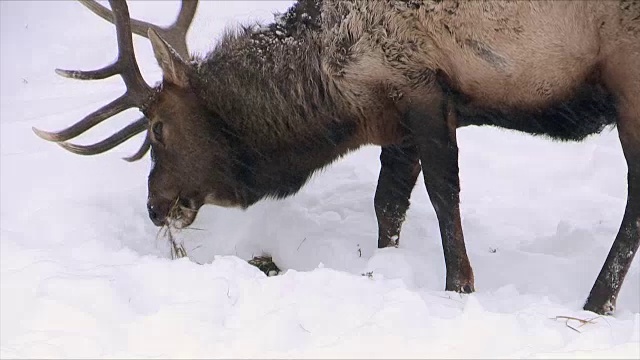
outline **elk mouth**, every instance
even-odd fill
[[[147,203],[149,217],[154,224],[159,227],[167,227],[175,229],[182,229],[188,227],[194,222],[199,210],[204,204],[208,204],[228,208],[241,208],[246,209],[246,205],[238,199],[225,197],[218,197],[216,192],[211,192],[202,199],[198,195],[188,197],[178,196],[170,200],[171,198],[159,196],[150,196]],[[236,197],[239,194],[235,193]]]
[[[191,225],[194,221],[198,213],[200,207],[194,200],[177,197],[174,201],[162,225],[177,229],[182,229]]]

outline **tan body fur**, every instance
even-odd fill
[[[325,1],[325,19],[323,68],[352,105],[359,106],[368,127],[373,129],[369,134],[373,143],[383,145],[389,141],[384,130],[379,135],[375,129],[389,129],[387,124],[370,125],[372,118],[382,122],[398,120],[376,105],[384,103],[398,94],[414,93],[418,96],[428,92],[433,79],[424,70],[441,70],[451,79],[451,85],[481,107],[541,108],[570,97],[578,87],[588,80],[617,53],[639,60],[635,72],[640,71],[640,46],[638,38],[640,31],[640,4],[625,11],[617,4],[592,1],[529,1],[451,2],[427,1],[416,10],[409,1]],[[350,50],[346,57],[339,48],[349,42]],[[370,89],[388,89],[388,94]],[[352,44],[347,39],[357,39]]]

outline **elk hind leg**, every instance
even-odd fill
[[[623,66],[625,62],[615,62],[611,68],[617,76],[611,76],[612,89],[617,98],[618,114],[617,126],[622,147],[628,168],[628,194],[626,207],[620,228],[608,255],[583,308],[601,314],[610,314],[615,310],[616,300],[623,282],[640,244],[640,70],[637,66],[640,62],[640,49],[638,49],[635,64],[631,66]],[[627,69],[627,73],[617,72],[622,69]]]

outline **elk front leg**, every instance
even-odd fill
[[[379,228],[378,248],[398,246],[401,227],[410,204],[410,196],[420,171],[420,166],[417,148],[411,145],[393,145],[382,147],[380,158],[381,167],[374,200],[374,205]]]
[[[640,63],[640,55],[630,67],[617,65],[614,69],[636,69],[617,77],[618,97],[618,119],[617,123],[620,140],[628,168],[628,198],[622,222],[614,242],[585,304],[583,309],[602,314],[610,314],[615,310],[616,300],[622,284],[640,244],[640,72],[637,68],[637,64]]]
[[[456,139],[456,125],[455,112],[449,108],[446,98],[439,90],[434,90],[427,99],[409,100],[406,106],[404,120],[412,135],[417,146],[426,188],[438,220],[444,253],[446,269],[446,290],[467,293],[474,292],[474,275],[466,251],[461,224],[459,201],[460,188],[458,162],[458,149]]]

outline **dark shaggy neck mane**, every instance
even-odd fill
[[[254,28],[227,34],[215,49],[204,59],[196,64],[196,74],[191,78],[193,87],[215,117],[221,121],[227,132],[238,163],[237,179],[230,180],[243,183],[241,191],[247,206],[264,197],[282,198],[295,193],[303,186],[316,169],[320,169],[358,145],[355,140],[356,124],[333,97],[334,90],[321,69],[321,48],[315,32],[309,31],[299,36],[288,36],[273,29]]]

